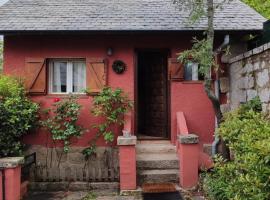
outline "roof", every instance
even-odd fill
[[[173,2],[173,0],[10,0],[0,8],[0,32],[17,31],[100,31],[172,31],[195,30],[204,30],[207,26],[207,21],[205,18],[192,25],[188,21],[188,12],[184,9],[179,9]],[[248,6],[238,0],[224,4],[222,10],[217,11],[215,15],[215,30],[260,30],[263,28],[262,23],[267,20]]]

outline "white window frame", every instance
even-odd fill
[[[184,80],[187,81],[199,81],[199,64],[195,62],[190,61],[186,64],[185,68],[186,68],[188,64],[190,68],[191,66],[191,80]]]
[[[73,63],[76,62],[84,62],[85,64],[85,72],[86,73],[86,61],[83,59],[51,59],[49,62],[49,94],[60,94],[58,95],[65,94],[85,94],[85,92],[73,92]],[[67,63],[67,75],[66,86],[67,84],[66,92],[53,92],[53,63],[56,62],[63,62]],[[84,89],[85,88],[86,90],[86,77],[87,79],[86,74],[85,75]]]

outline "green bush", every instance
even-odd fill
[[[32,102],[26,97],[24,88],[22,84],[17,79],[7,76],[0,75],[0,80],[0,157],[13,156],[18,156],[22,154],[22,148],[23,146],[20,141],[22,136],[28,132],[35,124],[37,120],[39,107],[38,104]]]
[[[25,95],[24,91],[25,92],[21,82],[20,81],[20,80],[13,77],[8,76],[0,75],[0,98],[17,97],[21,97]]]
[[[221,125],[219,129],[219,133],[227,143],[232,153],[233,160],[227,162],[218,157],[217,156],[215,166],[212,172],[206,174],[204,187],[210,199],[221,200],[226,200],[230,199],[237,200],[266,200],[270,199],[270,124],[268,119],[261,112],[261,106],[258,98],[257,98],[242,106],[237,110],[229,113],[225,116],[225,120]]]

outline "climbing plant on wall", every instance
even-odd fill
[[[79,137],[84,131],[84,129],[79,125],[77,123],[80,112],[81,107],[76,100],[75,96],[71,96],[66,99],[62,100],[58,98],[55,98],[54,101],[53,108],[45,111],[46,117],[45,115],[45,119],[41,121],[41,125],[47,129],[51,135],[53,140],[56,141],[61,141],[65,144],[64,145],[63,149],[66,154],[69,150],[70,140],[73,137]]]
[[[83,154],[87,157],[96,152],[96,143],[99,138],[103,137],[105,142],[109,144],[113,142],[115,138],[116,132],[113,131],[113,128],[117,126],[122,126],[124,123],[124,114],[128,112],[132,109],[133,105],[132,101],[129,99],[127,94],[123,90],[119,88],[113,89],[109,87],[105,87],[98,95],[94,97],[93,105],[91,109],[91,112],[94,116],[103,118],[103,123],[96,124],[92,127],[97,130],[97,132],[93,139],[89,140],[89,146],[83,150]]]

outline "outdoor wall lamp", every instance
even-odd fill
[[[112,56],[113,52],[113,50],[110,46],[107,50],[107,54],[108,56]]]

